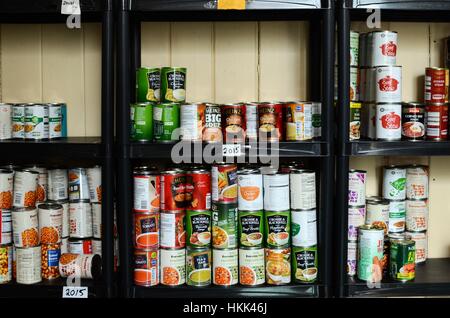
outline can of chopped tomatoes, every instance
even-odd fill
[[[213,249],[213,284],[220,286],[230,286],[238,284],[238,249],[227,249],[223,250],[219,249]]]
[[[211,208],[211,174],[208,170],[201,168],[194,168],[191,170],[186,172],[186,191],[185,200],[187,209],[194,209],[205,210]]]
[[[134,284],[141,286],[154,286],[159,284],[159,249],[135,249],[134,254]]]
[[[239,103],[235,104],[226,104],[221,106],[222,114],[222,127],[223,139],[224,143],[241,143],[245,142],[246,138],[245,134],[246,132],[246,105]]]
[[[425,71],[425,91],[424,98],[426,103],[445,103],[448,97],[448,86],[447,77],[448,69],[444,68],[432,67],[427,67]]]
[[[159,232],[160,222],[159,224],[160,217],[159,213],[134,213],[134,223],[135,247],[139,249],[155,248],[159,248]]]
[[[175,249],[184,248],[186,245],[186,211],[170,211],[166,212],[160,212],[160,247],[166,249]]]
[[[165,249],[160,249],[160,272],[161,284],[168,286],[177,286],[185,284],[186,280],[186,249],[169,250]]]
[[[11,209],[11,208],[13,204],[13,184],[14,172],[11,170],[4,169],[0,169],[0,209]]]
[[[264,248],[239,248],[239,284],[249,287],[254,286],[259,286],[265,283],[265,253]]]
[[[259,128],[258,132],[259,134],[259,140],[271,142],[276,142],[284,140],[283,108],[283,105],[280,103],[259,103],[258,106]]]
[[[186,193],[186,175],[184,171],[179,169],[169,169],[171,170],[166,170],[161,173],[161,209],[164,211],[177,211],[185,209],[186,203],[185,199]]]
[[[435,140],[437,141],[442,140],[446,140],[448,136],[448,104],[440,103],[440,104],[437,103],[433,104],[426,104],[426,134],[428,140]]]
[[[158,172],[149,170],[144,168],[145,169],[137,169],[133,172],[134,188],[134,212],[158,212],[160,209],[161,180],[161,178]]]
[[[35,207],[36,203],[36,192],[38,184],[38,179],[39,173],[36,171],[25,169],[15,170],[14,181],[14,199],[13,203],[14,207]]]
[[[37,209],[30,207],[28,208],[14,208],[12,211],[12,224],[14,245],[17,247],[34,247],[39,245],[38,215]]]

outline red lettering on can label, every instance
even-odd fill
[[[446,69],[427,68],[425,78],[425,95],[424,93],[426,103],[443,103],[447,101],[448,97],[448,82],[447,78],[448,74],[448,70]]]
[[[448,133],[448,105],[427,105],[426,107],[427,139],[432,140],[436,140],[447,139]]]
[[[173,174],[163,174],[161,177],[161,210],[175,210],[179,211],[184,209],[186,204],[185,200],[186,190],[186,185],[185,187],[186,179],[186,175],[183,173],[177,173]]]
[[[225,143],[240,143],[245,141],[246,123],[245,114],[246,116],[246,106],[242,104],[235,104],[231,105],[222,105],[222,120],[223,138]]]
[[[390,76],[387,76],[382,79],[378,81],[379,89],[382,91],[387,91],[392,92],[397,90],[398,88],[399,81],[396,79]]]
[[[395,57],[397,53],[397,46],[395,42],[394,41],[390,41],[386,43],[385,43],[380,46],[382,54],[382,55],[387,56]]]

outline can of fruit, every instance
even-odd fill
[[[351,206],[361,206],[365,205],[366,187],[367,171],[362,170],[358,170],[350,169],[349,172],[349,177],[348,200],[348,204]]]
[[[317,280],[318,272],[318,257],[317,246],[310,246],[306,247],[292,247],[292,276],[294,281],[298,283],[306,283],[308,284],[313,283]]]
[[[395,201],[391,201],[393,200],[389,201],[389,232],[392,233],[400,233],[405,231],[406,215],[406,202],[405,200]]]
[[[297,246],[308,247],[317,245],[317,220],[316,209],[310,210],[291,210],[291,225],[292,245]]]
[[[0,209],[0,245],[4,245],[9,244],[11,243],[13,239],[12,232],[12,214],[10,210]]]
[[[263,209],[263,195],[262,174],[256,169],[245,169],[241,169],[237,172],[238,184],[238,206],[239,210],[252,211],[258,211]]]
[[[285,104],[285,123],[286,141],[301,141],[312,140],[313,136],[312,118],[313,108],[313,104],[304,102],[289,102]]]
[[[428,140],[446,140],[448,135],[448,104],[426,104],[426,135]]]
[[[161,103],[153,106],[153,129],[154,139],[158,142],[174,142],[179,140],[180,130],[179,132],[180,124],[180,104],[172,103]]]
[[[16,246],[15,250],[16,256],[16,267],[17,273],[16,282],[19,284],[33,284],[38,283],[42,281],[41,272],[41,246],[22,248]]]
[[[159,213],[134,213],[134,224],[135,248],[142,249],[151,249],[159,247]]]
[[[361,136],[361,112],[362,104],[358,102],[351,102],[350,105],[350,124],[349,139],[352,140],[359,140]]]
[[[173,213],[171,212],[160,212],[160,244],[161,248],[171,249],[175,249],[184,248],[186,245],[186,211],[178,211]]]
[[[406,200],[406,230],[413,232],[419,232],[426,231],[428,226],[428,200]]]
[[[92,215],[92,225],[93,237],[99,239],[103,238],[102,237],[102,207],[101,203],[91,203]]]
[[[207,103],[205,109],[205,128],[203,132],[203,142],[222,142],[223,138],[222,133],[222,129],[221,122],[222,124],[221,115],[221,110],[220,105]]]
[[[186,99],[186,82],[187,72],[186,68],[178,67],[163,67],[161,70],[161,89],[160,99],[162,103],[169,102],[179,102],[184,103]]]
[[[141,286],[155,286],[159,284],[159,249],[150,249],[146,250],[140,249],[134,249],[134,284]]]
[[[62,237],[63,209],[62,205],[56,204],[40,204],[38,207],[38,216],[39,224],[40,242],[43,244],[47,244],[60,243]]]
[[[291,283],[291,248],[273,249],[265,248],[266,276],[266,283],[270,285],[285,285]]]
[[[376,67],[375,80],[376,87],[375,92],[375,101],[378,103],[400,103],[402,100],[402,66],[397,66],[392,65],[390,66],[380,66]]]
[[[246,139],[246,117],[245,119],[246,111],[246,105],[239,103],[235,104],[226,104],[221,106],[222,114],[222,127],[223,139],[224,143],[244,143]]]
[[[25,105],[24,105],[17,104],[12,107],[12,138],[17,139],[24,139],[25,137]]]
[[[413,165],[406,168],[406,198],[411,199],[427,199],[429,194],[429,179],[428,181],[429,176],[428,167],[421,165]]]
[[[181,105],[180,112],[180,116],[181,120],[180,129],[181,139],[187,141],[202,141],[202,137],[206,122],[205,119],[205,115],[206,103],[192,103],[190,104],[185,104]]]
[[[245,103],[246,113],[246,135],[247,141],[252,142],[256,142],[258,138],[258,103]]]
[[[11,208],[13,204],[13,187],[14,171],[5,169],[0,169],[0,209],[11,209]]]
[[[62,115],[61,104],[57,103],[50,103],[52,104],[48,104],[49,108],[49,138],[52,139],[57,139],[62,137]]]
[[[237,201],[237,190],[238,186],[237,165],[233,164],[218,163],[212,166],[211,175],[212,181],[212,202],[218,202],[229,203]]]
[[[93,241],[90,237],[85,239],[69,239],[68,242],[68,252],[73,254],[88,255],[93,254]]]
[[[358,236],[358,228],[361,226],[365,224],[366,207],[364,206],[357,207],[353,206],[349,206],[348,211],[348,239],[349,241],[353,240],[357,240]]]
[[[406,168],[397,166],[391,165],[383,167],[383,189],[382,193],[384,198],[390,200],[402,200],[406,199]]]
[[[411,238],[416,244],[415,264],[425,262],[427,258],[428,247],[427,234],[426,232],[405,232],[406,235],[411,237]]]
[[[67,200],[69,196],[68,193],[68,189],[69,185],[68,176],[67,170],[63,169],[48,169],[48,181],[49,187],[48,200]]]
[[[402,127],[401,123],[402,115],[402,107],[400,103],[378,103],[376,106],[376,140],[401,140],[402,132]]]
[[[358,243],[359,245],[357,267],[357,277],[361,280],[374,283],[382,280],[382,265],[384,241],[384,230],[372,226],[366,225],[359,228]]]
[[[186,171],[186,191],[185,200],[187,209],[191,209],[206,210],[211,208],[211,174],[208,170],[201,168],[193,168],[192,170]]]
[[[154,105],[151,103],[144,102],[146,103],[138,103],[130,104],[131,133],[130,138],[133,141],[153,141],[153,123],[153,111]]]
[[[164,211],[179,211],[184,209],[186,205],[185,199],[186,183],[186,177],[185,172],[179,169],[170,169],[162,172],[160,177],[161,181],[161,209]]]
[[[0,140],[11,139],[12,137],[12,105],[8,104],[0,103]]]
[[[414,102],[409,102],[407,103],[402,103],[402,120],[401,118],[402,126],[402,138],[405,140],[409,140],[413,141],[418,140],[423,140],[425,137],[425,105],[420,103]]]
[[[360,99],[360,93],[359,91],[360,83],[359,68],[357,67],[351,66],[350,69],[350,101],[359,101]]]
[[[39,173],[36,171],[24,169],[19,169],[15,171],[14,178],[14,196],[13,207],[35,207],[36,203],[36,189],[37,191]]]
[[[369,48],[371,52],[371,62],[370,60],[372,66],[383,65],[396,65],[397,51],[398,46],[397,41],[397,32],[391,31],[375,31],[371,33]]]
[[[182,249],[172,250],[160,249],[160,272],[161,284],[168,286],[179,286],[185,284],[186,280],[186,249]]]
[[[102,167],[100,166],[95,166],[86,169],[89,189],[90,202],[93,203],[101,203],[102,201]]]
[[[410,281],[414,280],[415,276],[415,258],[416,250],[415,243],[410,236],[403,235],[401,238],[392,238],[390,241],[390,267],[390,277],[395,280],[404,282],[405,281]]]
[[[271,248],[277,248],[286,247],[290,245],[291,237],[290,239],[291,216],[290,210],[280,211],[268,211],[266,210],[264,214],[265,236],[265,241],[266,247]]]
[[[350,31],[350,66],[359,66],[359,42],[360,36],[359,32],[354,31]]]
[[[426,103],[445,103],[447,98],[448,90],[447,92],[446,79],[448,69],[444,68],[432,67],[427,67],[425,70],[425,90],[424,99]]]
[[[212,214],[210,210],[186,210],[186,235],[187,243],[188,247],[195,249],[199,248],[208,247],[211,245],[211,216]]]
[[[365,224],[384,229],[386,235],[388,233],[389,215],[389,201],[383,199],[378,197],[369,197],[366,201],[366,215]]]
[[[0,284],[5,284],[11,282],[12,278],[12,267],[13,253],[13,249],[12,245],[0,245]]]
[[[316,180],[315,171],[311,170],[303,169],[291,169],[289,177],[290,181],[290,194],[291,208],[298,210],[308,210],[316,208]]]
[[[27,208],[14,208],[12,211],[12,225],[14,245],[17,247],[34,247],[39,245],[38,213],[36,208],[29,207]]]
[[[259,286],[265,283],[265,252],[263,248],[239,248],[239,283],[244,286],[250,287],[255,286]]]
[[[51,244],[41,244],[41,264],[42,278],[48,280],[55,279],[60,277],[59,268],[59,260],[61,253],[60,243],[55,243]]]
[[[186,282],[188,286],[207,286],[211,284],[211,264],[212,260],[211,249],[207,248],[197,249],[192,249],[188,247],[187,249],[186,262]]]
[[[348,276],[354,276],[356,275],[357,261],[357,251],[358,243],[355,241],[349,241],[347,245],[347,272]]]
[[[34,104],[30,105],[25,105],[25,128],[24,126],[25,133],[25,138],[33,140],[41,140],[49,138],[49,107],[46,105],[41,105]]]
[[[238,247],[238,218],[237,203],[231,203],[227,204],[214,202],[212,205],[212,246],[216,249],[232,249]]]
[[[264,190],[264,209],[267,211],[284,211],[290,209],[290,204],[289,199],[290,195],[289,188],[289,174],[279,174],[266,174],[263,176]]]
[[[284,140],[283,108],[282,104],[278,103],[258,103],[258,118],[259,116],[258,135],[259,133],[258,139],[262,141],[273,142],[278,142]]]
[[[262,210],[258,211],[243,211],[239,210],[238,215],[239,243],[241,247],[263,247],[264,227],[264,213]]]
[[[102,261],[100,255],[83,255],[68,253],[66,253],[61,255],[59,262],[59,272],[62,277],[66,277],[86,279],[97,279],[101,276],[102,270]]]
[[[158,212],[160,209],[161,179],[161,178],[158,172],[145,169],[138,169],[133,171],[134,189],[134,212]]]
[[[92,211],[91,206],[88,200],[77,200],[69,202],[69,212],[70,232],[69,234],[71,238],[85,238],[92,237]]]
[[[136,100],[139,102],[158,102],[160,99],[161,75],[161,70],[158,68],[151,68],[141,67],[136,70]]]
[[[238,260],[238,249],[214,249],[212,253],[213,259],[213,274],[213,284],[220,286],[229,286],[236,285],[239,279]]]
[[[90,196],[88,182],[87,174],[85,168],[72,168],[68,170],[69,188],[69,200],[90,200]]]

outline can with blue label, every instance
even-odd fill
[[[55,243],[51,244],[42,244],[41,249],[41,270],[42,278],[48,280],[55,279],[60,277],[59,268],[59,261],[61,253],[61,243]]]

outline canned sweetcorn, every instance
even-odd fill
[[[9,244],[12,242],[12,214],[10,210],[0,209],[0,245],[4,245]]]
[[[93,241],[90,237],[86,239],[69,239],[68,242],[68,252],[73,254],[88,255],[93,254]]]
[[[442,140],[446,140],[448,136],[448,104],[426,104],[426,134],[428,140],[435,140],[437,141]]]
[[[266,276],[266,283],[270,285],[283,285],[291,283],[291,248],[273,249],[265,248]]]
[[[25,137],[25,105],[14,105],[12,108],[12,138],[17,139],[24,139]]]
[[[351,206],[361,206],[365,205],[366,187],[367,171],[361,170],[357,170],[351,169],[349,172],[349,176],[348,199],[348,204]]]
[[[236,285],[238,282],[239,273],[238,272],[238,249],[224,249],[226,250],[218,249],[214,249],[212,255],[213,253],[213,285],[226,286]]]
[[[378,103],[402,103],[402,66],[396,66],[392,65],[390,66],[380,66],[376,67],[375,76],[375,101]]]
[[[202,136],[203,141],[208,143],[215,142],[222,142],[223,138],[222,134],[221,117],[221,109],[219,105],[207,103],[205,109],[205,128],[203,131],[203,138]]]
[[[39,173],[35,171],[25,169],[15,170],[14,179],[14,196],[13,207],[34,207],[36,204],[36,192],[38,184],[38,179]]]
[[[382,265],[384,242],[384,230],[371,226],[366,225],[359,228],[358,243],[357,277],[361,280],[369,282],[379,282],[382,278]]]
[[[185,284],[186,280],[186,249],[171,250],[161,249],[160,252],[160,276],[162,285],[171,286],[177,286]]]
[[[24,127],[25,135],[25,139],[38,140],[49,139],[49,107],[46,105],[42,105],[32,104],[30,105],[25,105],[25,123]]]
[[[316,208],[316,176],[314,170],[298,169],[292,169],[289,176],[290,182],[290,194],[291,208],[297,210],[308,210]]]
[[[426,261],[428,253],[428,246],[427,233],[425,232],[405,232],[405,235],[410,236],[412,240],[416,243],[415,263],[422,263]]]
[[[291,221],[291,214],[290,209],[286,211],[265,211],[264,217],[265,231],[265,241],[266,247],[275,248],[279,248],[289,246],[291,239],[290,235]]]
[[[187,209],[192,209],[205,210],[211,208],[211,173],[205,169],[200,168],[191,170],[186,172],[186,180],[185,201]]]
[[[69,197],[68,190],[69,184],[67,170],[63,169],[48,169],[48,179],[49,189],[48,200],[67,200]]]
[[[238,247],[238,215],[237,204],[235,203],[226,204],[222,203],[213,203],[212,210],[212,246],[216,249],[232,249]]]
[[[158,68],[151,68],[141,67],[136,70],[136,100],[139,102],[158,102],[160,99],[161,75],[161,70]]]
[[[135,248],[140,249],[151,249],[159,247],[159,229],[160,221],[159,213],[134,213],[134,239]]]
[[[406,168],[406,198],[411,199],[419,200],[423,199],[427,199],[429,194],[429,175],[428,166],[414,165]]]
[[[101,203],[102,201],[102,170],[101,166],[97,166],[89,168],[86,169],[88,182],[90,201],[92,203]]]
[[[313,283],[317,280],[318,274],[318,257],[317,246],[310,246],[306,247],[292,247],[292,277],[295,282],[304,283]]]
[[[239,283],[244,286],[257,286],[261,285],[265,283],[265,252],[263,248],[239,248]]]
[[[264,192],[264,209],[267,211],[284,211],[290,209],[290,203],[289,180],[290,174],[274,174],[266,174],[263,176]]]
[[[248,211],[258,211],[263,209],[263,187],[262,174],[256,169],[242,169],[237,172],[238,178],[238,206],[239,210]]]
[[[349,206],[348,211],[348,239],[349,241],[353,240],[357,240],[358,236],[358,229],[359,227],[365,225],[366,207],[364,206],[357,207],[351,206]]]
[[[192,286],[207,286],[211,284],[211,264],[212,260],[211,249],[207,248],[197,249],[190,249],[188,246],[187,250],[186,263],[186,281],[187,285]]]
[[[159,250],[157,249],[141,250],[143,249],[135,249],[134,254],[134,284],[141,286],[155,286],[159,284]]]
[[[392,165],[383,168],[383,182],[382,191],[384,199],[393,200],[406,200],[406,170],[404,167],[400,167]]]
[[[311,210],[291,210],[291,225],[292,245],[297,246],[308,247],[317,245],[317,219],[316,210],[315,209]]]
[[[172,212],[160,212],[160,244],[161,248],[175,249],[180,248],[184,248],[186,245],[186,225],[185,227],[186,219],[186,213],[185,211],[170,213]]]
[[[13,249],[12,245],[0,245],[0,284],[4,284],[9,283],[12,279],[12,267],[13,253]]]
[[[38,213],[36,208],[14,208],[12,212],[12,224],[14,245],[17,247],[34,247],[39,245]]]
[[[401,233],[405,231],[406,215],[406,202],[403,200],[399,201],[390,201],[389,204],[389,232],[392,233]]]
[[[92,215],[92,227],[93,237],[99,239],[103,238],[102,237],[102,207],[101,203],[91,203]]]
[[[160,209],[161,183],[161,178],[159,174],[155,172],[144,169],[140,169],[133,172],[134,188],[134,212],[158,212]]]
[[[12,135],[12,106],[13,105],[0,103],[0,140],[11,139]]]
[[[406,200],[406,231],[419,232],[426,231],[428,227],[428,200]]]
[[[313,108],[312,103],[296,102],[290,102],[285,104],[285,123],[286,141],[301,141],[312,140],[313,136],[312,118]]]
[[[38,207],[39,229],[40,241],[43,244],[47,244],[60,243],[62,237],[63,215],[63,209],[62,205],[56,204],[40,204]]]
[[[92,237],[92,211],[91,206],[88,200],[77,200],[75,201],[70,201],[69,204],[70,233],[69,234],[71,238],[85,238]]]
[[[186,210],[186,236],[188,246],[194,249],[197,248],[209,247],[211,243],[211,222],[212,214],[210,210]]]
[[[222,120],[223,139],[224,143],[241,143],[245,142],[246,138],[246,105],[239,103],[237,104],[226,104],[221,106],[222,116],[221,118]]]
[[[90,196],[87,176],[86,169],[82,168],[72,168],[68,170],[69,188],[69,200],[90,200]]]
[[[52,244],[41,244],[41,270],[42,278],[48,280],[55,279],[60,277],[59,268],[59,260],[61,253],[61,243],[54,243]]]
[[[0,169],[0,209],[11,209],[11,208],[13,204],[13,184],[14,172],[11,170],[4,169]]]
[[[354,276],[356,275],[357,263],[357,253],[358,243],[355,241],[349,241],[347,245],[347,274],[350,276]]]
[[[59,262],[59,272],[62,277],[68,277],[86,279],[97,279],[101,276],[102,268],[102,261],[100,255],[83,255],[68,253],[61,255]]]
[[[18,284],[33,284],[38,283],[42,281],[41,272],[41,246],[23,248],[16,246],[15,250],[16,256],[16,266],[17,274],[16,280]]]
[[[376,140],[401,140],[402,134],[402,105],[399,103],[377,103],[376,106]]]
[[[386,235],[388,233],[389,225],[388,227],[389,221],[389,201],[376,197],[371,197],[366,200],[366,215],[365,224],[384,229]]]
[[[164,211],[180,211],[184,209],[186,205],[186,176],[183,170],[176,169],[169,170],[163,171],[160,178],[161,182],[161,196],[160,194],[161,202],[161,209]]]
[[[264,227],[264,213],[262,210],[258,211],[243,211],[239,210],[238,215],[239,241],[240,247],[263,247]]]

